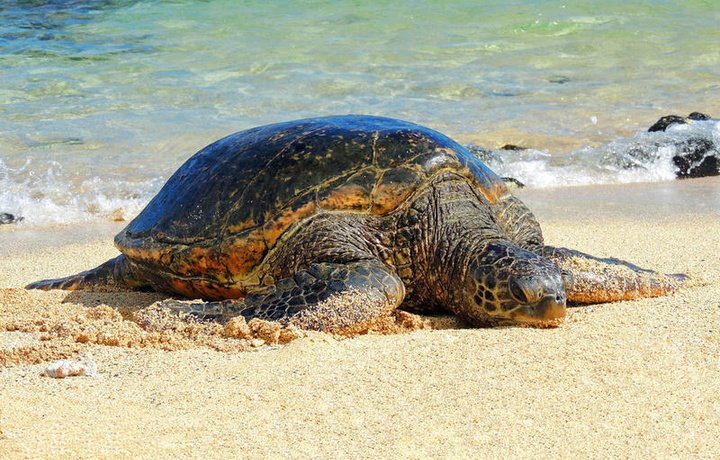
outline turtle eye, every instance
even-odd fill
[[[513,298],[521,304],[525,304],[529,303],[529,300],[524,289],[517,281],[513,279],[514,280],[510,280],[509,287],[510,293]]]
[[[540,301],[544,295],[544,291],[537,278],[530,276],[511,277],[509,284],[510,295],[521,304],[533,304]]]

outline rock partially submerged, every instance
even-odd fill
[[[595,173],[585,182],[568,183],[564,185],[578,185],[583,183],[624,182],[622,175],[636,175],[634,181],[643,180],[643,171],[647,171],[646,180],[657,180],[658,170],[663,177],[685,179],[720,175],[720,121],[700,112],[693,112],[686,117],[675,115],[663,116],[645,132],[641,132],[630,138],[613,141],[595,148],[584,147],[564,155],[553,155],[547,151],[508,144],[498,149],[490,149],[471,144],[466,147],[483,162],[495,169],[509,186],[537,185],[538,167],[549,174],[553,183],[560,177],[575,177]]]
[[[708,120],[712,118],[710,116],[699,112],[692,112],[686,117],[675,115],[669,115],[661,117],[657,122],[648,129],[648,132],[656,132],[660,131],[664,132],[667,128],[673,124],[690,124],[694,121],[701,120]]]
[[[3,212],[1,213],[0,214],[0,224],[10,224],[19,222],[19,221],[23,220],[23,217],[4,212]]]
[[[699,136],[692,136],[677,144],[677,153],[673,156],[673,162],[677,168],[677,177],[682,179],[712,176],[720,175],[720,147],[714,138]],[[648,132],[665,132],[674,125],[687,125],[697,121],[713,120],[710,116],[699,112],[693,112],[686,117],[671,115],[661,117],[654,125],[649,128]]]

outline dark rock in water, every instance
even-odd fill
[[[523,150],[527,150],[527,148],[512,144],[505,144],[504,146],[499,149],[502,150],[507,150],[516,151]]]
[[[687,124],[686,118],[681,116],[675,115],[662,116],[654,125],[652,125],[648,130],[648,132],[652,132],[665,131],[670,125],[678,123],[683,124]]]
[[[678,167],[677,177],[681,179],[686,178],[693,178],[720,175],[720,161],[718,157],[720,150],[716,144],[708,139],[700,138],[692,138],[678,146],[678,154],[673,157],[673,163]]]
[[[551,83],[558,84],[563,84],[567,83],[571,81],[569,77],[561,75],[554,75],[556,76],[551,76],[547,78],[547,81]]]
[[[657,122],[648,129],[648,133],[649,132],[665,131],[670,125],[678,123],[683,124],[687,124],[690,122],[687,120],[706,120],[712,118],[705,114],[698,112],[692,112],[688,117],[684,117],[676,115],[669,115],[661,117]]]
[[[698,112],[693,112],[688,115],[688,119],[695,120],[707,120],[713,118],[708,115]]]
[[[467,144],[465,147],[474,155],[483,162],[490,165],[496,165],[504,163],[502,153],[509,151],[519,151],[526,150],[526,148],[510,144],[507,144],[499,149],[492,150],[473,144]],[[524,188],[526,184],[515,178],[507,176],[503,176],[502,179],[510,188]]]
[[[700,137],[692,137],[677,145],[677,153],[673,158],[673,162],[678,169],[677,178],[693,178],[720,175],[720,147],[712,140]],[[709,115],[698,112],[692,112],[686,117],[671,115],[661,117],[654,125],[649,128],[648,132],[665,132],[668,127],[675,123],[689,124],[695,121],[702,121],[712,119]]]
[[[657,180],[661,178],[668,180],[673,177],[680,179],[720,175],[720,120],[699,112],[693,112],[687,116],[669,115],[661,118],[646,132],[637,133],[631,138],[614,141],[598,147],[584,147],[563,155],[553,155],[546,151],[509,143],[498,149],[490,149],[472,144],[466,145],[467,149],[502,177],[510,188],[541,186],[559,183],[581,184],[577,177],[588,177],[584,180],[600,183],[628,180]]]
[[[483,162],[485,163],[502,162],[502,158],[498,155],[496,151],[479,146],[475,144],[468,144],[464,146],[469,150],[469,151]]]
[[[23,217],[12,215],[14,214],[6,213],[0,213],[0,224],[9,224],[19,222],[19,221],[23,220]]]

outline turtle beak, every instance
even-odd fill
[[[521,306],[515,309],[511,314],[514,321],[525,323],[541,323],[564,318],[566,314],[566,303],[564,294],[562,295],[548,295],[544,297],[538,302],[534,304]]]
[[[559,319],[565,317],[566,311],[566,297],[564,285],[551,279],[539,279],[532,277],[519,277],[511,280],[510,285],[511,294],[520,305],[509,314],[514,321],[525,323],[540,323]]]

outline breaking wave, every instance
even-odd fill
[[[75,178],[65,172],[61,164],[51,161],[45,163],[31,160],[27,160],[23,166],[12,169],[0,159],[0,213],[13,216],[23,226],[40,226],[89,222],[126,220],[134,217],[157,192],[165,180],[159,178],[145,181],[106,177]]]
[[[631,138],[611,142],[596,148],[584,147],[564,155],[554,155],[545,150],[525,149],[515,147],[493,150],[472,145],[468,148],[498,174],[531,187],[548,187],[599,184],[670,181],[676,178],[700,177],[720,174],[720,120],[712,119],[699,120],[683,119],[684,121],[670,124],[662,130],[638,133]]]

